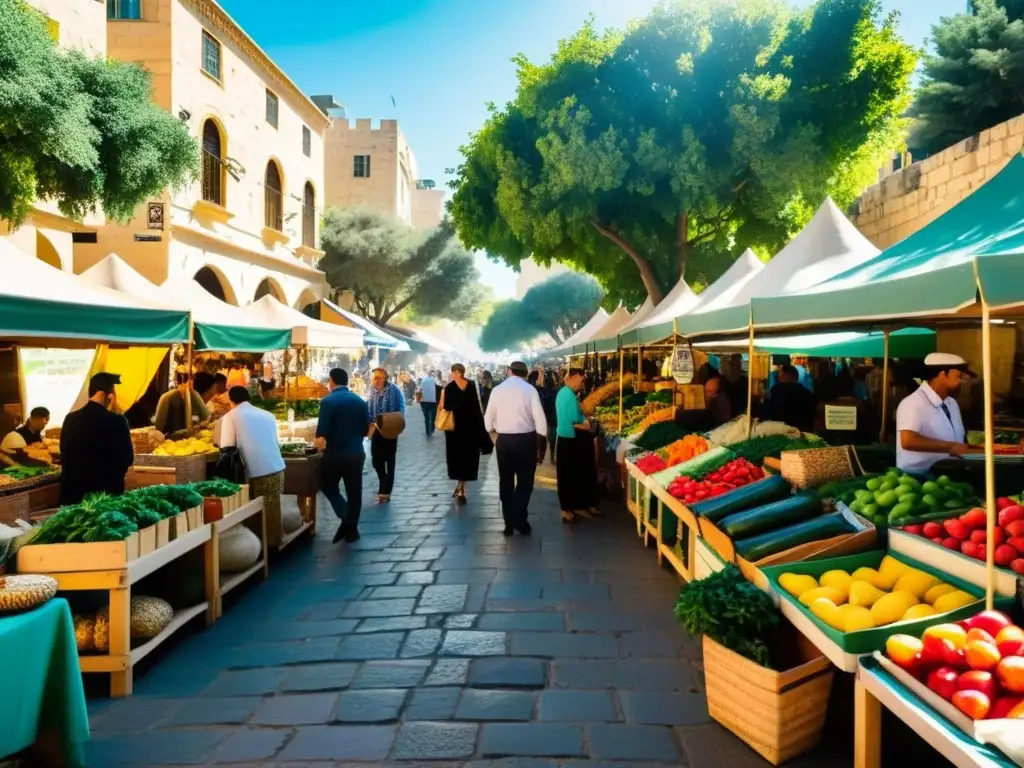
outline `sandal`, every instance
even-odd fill
[[[457,494],[457,499],[458,503],[463,504],[469,503],[468,502],[467,496],[464,490]]]
[[[573,522],[575,518],[575,513],[564,510],[561,510],[561,518],[564,523],[569,523]]]

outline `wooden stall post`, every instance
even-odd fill
[[[880,442],[885,443],[887,427],[889,380],[890,335],[890,329],[884,329],[883,344],[883,361],[882,384],[881,409],[881,425],[879,437]]]
[[[753,427],[752,404],[753,398],[754,376],[754,368],[753,364],[755,351],[754,338],[754,328],[752,315],[751,311],[749,326],[748,347],[748,388],[747,407],[748,429],[748,438],[752,437]]]
[[[191,386],[193,359],[194,337],[194,325],[191,313],[189,313],[188,330],[188,338],[186,352],[186,371],[188,384],[184,397],[186,429],[192,429],[192,415]]]
[[[618,431],[621,437],[624,420],[623,400],[624,390],[624,351],[620,346],[619,353],[619,384]]]
[[[678,318],[673,318],[673,340],[672,353],[674,358],[675,346],[678,342]],[[674,375],[671,376],[672,386],[672,407],[675,408],[677,401],[677,383]],[[670,364],[670,376],[671,374],[671,362]],[[691,362],[692,360],[692,349],[691,352]]]
[[[981,293],[983,373],[985,448],[985,491],[987,524],[986,555],[987,578],[986,587],[986,610],[993,610],[996,581],[994,562],[995,540],[994,531],[996,520],[996,503],[994,461],[994,429],[991,340],[991,332],[990,309],[982,291],[981,281],[978,279],[978,288]]]

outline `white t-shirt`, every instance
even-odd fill
[[[27,444],[24,438],[16,431],[13,430],[5,436],[0,444],[0,451],[13,455],[19,450],[26,448]]]
[[[488,432],[495,432],[499,434],[526,434],[534,432],[541,435],[547,435],[547,423],[537,388],[524,379],[510,375],[506,380],[492,390],[485,415],[485,427]]]
[[[273,415],[257,408],[250,403],[242,403],[227,414],[219,421],[218,445],[223,448],[228,447],[237,447],[245,464],[249,479],[272,475],[285,469],[285,464],[280,452],[278,440],[278,424]]]
[[[943,401],[927,383],[923,383],[916,391],[905,398],[898,407],[896,417],[897,433],[905,430],[914,432],[930,439],[960,443],[965,441],[965,430],[957,402],[949,396]],[[902,448],[902,438],[897,434],[897,467],[902,471],[917,474],[925,474],[938,461],[949,458],[949,454],[911,451]],[[949,416],[942,410],[943,403],[948,408]]]
[[[421,394],[421,402],[426,403],[437,403],[437,382],[432,376],[426,375],[420,381],[419,386],[419,390]]]

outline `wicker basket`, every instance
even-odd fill
[[[781,452],[781,473],[784,479],[799,488],[814,487],[830,481],[844,479],[855,476],[856,460],[850,446],[831,447]]]
[[[779,672],[763,667],[704,636],[703,641],[704,669],[709,714],[775,766],[816,747],[821,740],[834,673],[829,661],[821,655],[794,668]]]
[[[176,484],[182,484],[207,480],[207,468],[208,458],[206,454],[196,454],[189,456],[168,456],[149,454],[136,454],[134,461],[135,465],[147,467],[164,467],[173,468],[176,473]]]

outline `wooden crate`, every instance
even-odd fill
[[[207,479],[207,469],[208,457],[205,453],[188,456],[168,456],[149,454],[136,454],[134,464],[139,467],[150,467],[173,468],[175,472],[175,483],[182,484],[202,481]]]
[[[795,667],[784,671],[771,670],[726,648],[705,636],[703,640],[703,655],[708,711],[711,716],[775,766],[814,748],[820,742],[825,720],[834,672],[828,659],[815,652],[810,659]]]
[[[177,484],[177,472],[175,468],[170,466],[140,466],[130,467],[125,478],[125,491],[157,485],[172,485]]]
[[[28,492],[28,500],[30,512],[57,507],[60,505],[60,482],[53,482],[33,489]]]
[[[135,533],[123,541],[109,542],[48,544],[23,546],[17,553],[18,571],[22,573],[41,573],[45,574],[90,571],[100,571],[124,568],[139,558],[139,534]]]
[[[29,492],[22,492],[0,497],[0,523],[12,526],[19,520],[30,522],[30,515]]]

